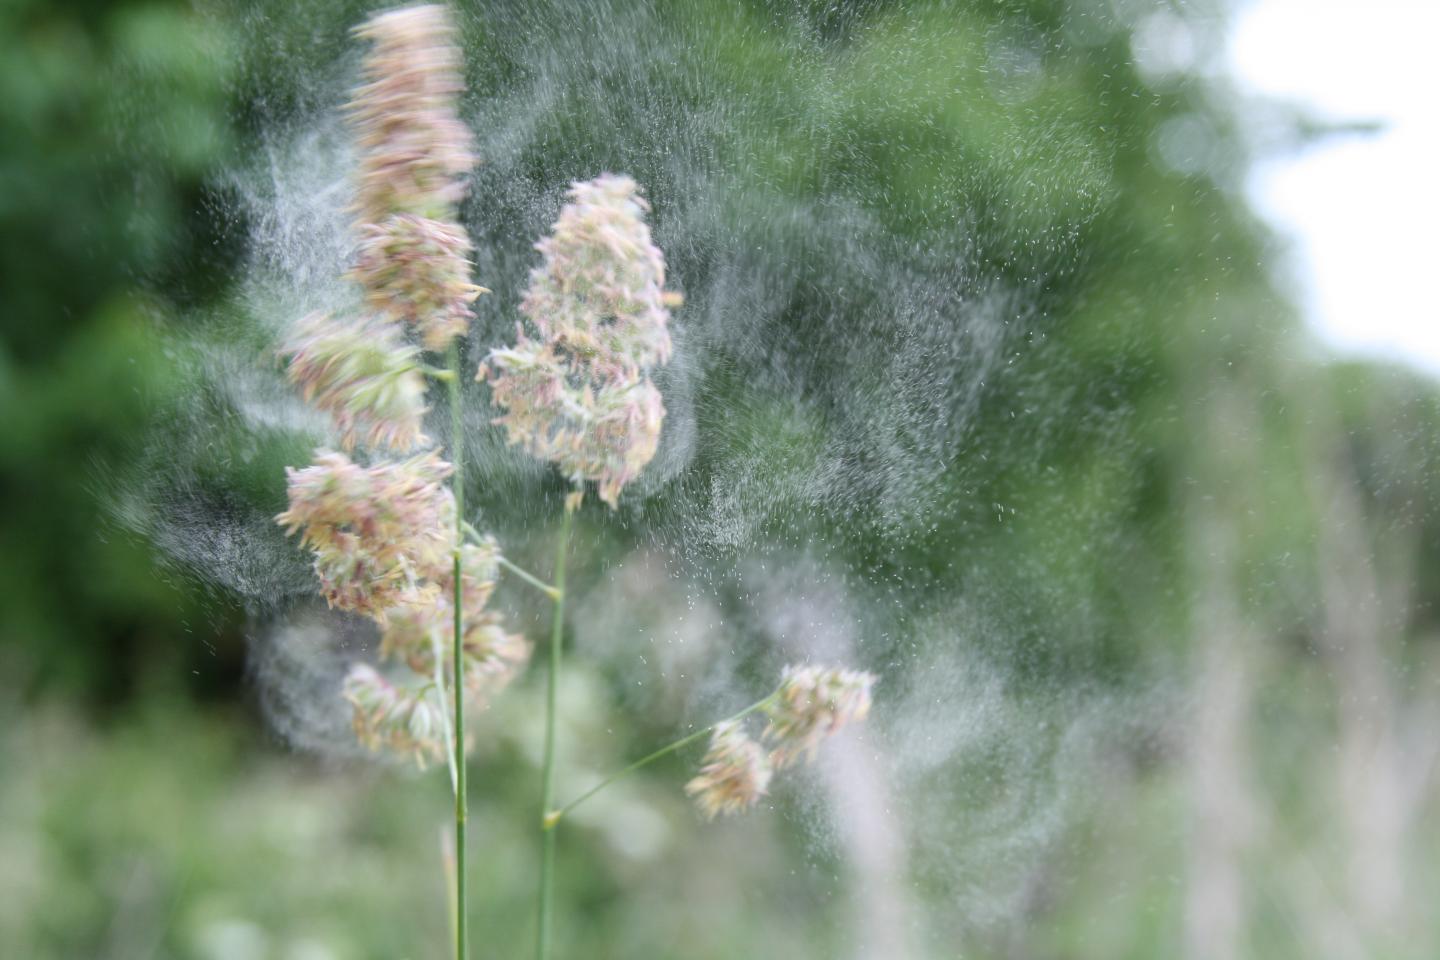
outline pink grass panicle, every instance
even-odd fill
[[[359,742],[372,751],[386,749],[411,758],[423,770],[431,761],[444,762],[448,748],[445,724],[440,698],[430,689],[405,689],[393,683],[370,665],[361,663],[351,666],[342,688],[342,697],[352,705],[352,726]]]
[[[371,317],[343,321],[327,313],[315,312],[297,322],[278,352],[287,362],[287,374],[308,402],[331,415],[343,447],[351,450],[357,442],[402,453],[429,442],[422,430],[426,384],[417,362],[418,349],[404,344],[390,326]]]
[[[465,334],[474,315],[470,305],[486,289],[470,282],[470,241],[464,230],[456,224],[405,214],[397,214],[359,227],[360,241],[356,262],[350,274],[363,288],[366,305],[384,317],[413,324],[427,350],[442,351],[455,338]]]
[[[768,751],[744,731],[743,714],[715,725],[700,771],[685,787],[706,819],[741,812],[754,806],[766,792],[773,774],[800,759],[813,760],[822,741],[852,722],[863,720],[868,714],[875,677],[869,673],[845,669],[793,665],[785,668],[777,691],[756,707],[769,719],[760,739],[771,745]]]
[[[510,442],[522,446],[539,459],[554,462],[572,481],[594,480],[601,500],[615,507],[622,488],[637,476],[655,455],[665,411],[659,392],[648,378],[630,375],[597,385],[588,382],[573,386],[571,369],[552,346],[522,337],[515,348],[492,350],[481,376],[497,371],[490,379],[493,402],[507,411],[496,422],[506,427]]]
[[[461,542],[451,466],[433,450],[398,461],[377,459],[375,454],[404,453],[431,442],[422,432],[429,368],[421,363],[421,348],[440,351],[468,332],[473,300],[485,290],[470,282],[471,241],[456,220],[466,175],[474,163],[469,132],[457,116],[461,63],[450,13],[442,6],[423,5],[378,13],[355,31],[371,44],[349,110],[359,149],[355,214],[358,251],[347,277],[358,284],[364,300],[354,315],[311,314],[298,322],[279,351],[306,400],[332,415],[344,448],[370,447],[370,466],[354,462],[346,454],[319,449],[311,467],[287,470],[289,507],[275,519],[312,551],[322,593],[331,606],[371,617],[380,626],[380,669],[367,663],[353,666],[343,685],[357,735],[366,746],[411,755],[419,763],[445,758],[454,745],[447,712],[472,701],[481,707],[523,667],[531,654],[527,640],[505,630],[498,615],[486,609],[497,578],[500,553],[492,538]],[[453,651],[457,586],[461,611],[462,702],[456,703]],[[461,583],[454,583],[457,550]]]
[[[529,286],[519,309],[535,325],[543,339],[563,348],[575,368],[594,372],[588,379],[596,381],[647,370],[669,360],[672,347],[668,331],[669,307],[680,305],[679,295],[664,290],[665,266],[663,254],[652,240],[645,217],[651,209],[633,179],[606,173],[591,181],[575,183],[550,235],[535,245],[544,258],[542,264],[531,271]]]
[[[462,548],[462,599],[464,676],[468,696],[477,707],[483,707],[493,695],[503,690],[528,662],[532,648],[524,636],[506,631],[499,615],[486,609],[498,572],[499,549],[491,539],[479,544],[465,544]],[[381,639],[381,659],[399,658],[419,676],[431,676],[435,668],[436,637],[440,638],[442,650],[448,651],[453,639],[453,573],[448,571],[409,600],[387,611]],[[441,674],[453,685],[452,666],[449,656],[441,656]]]
[[[668,328],[670,309],[681,302],[680,295],[664,290],[665,264],[644,220],[649,207],[631,178],[606,174],[592,181],[575,183],[550,236],[537,244],[543,263],[531,272],[529,287],[520,308],[540,335],[533,340],[520,328],[514,347],[492,349],[476,376],[490,384],[494,403],[505,412],[495,420],[506,428],[510,442],[557,466],[573,482],[595,481],[600,498],[614,508],[622,489],[639,474],[655,455],[665,412],[661,397],[648,376],[652,368],[669,360],[671,344]]]
[[[685,792],[693,797],[706,819],[742,812],[756,805],[766,793],[773,770],[771,761],[762,747],[748,736],[739,721],[726,721],[715,725],[699,774],[685,785]]]
[[[360,148],[356,210],[361,223],[379,223],[392,214],[404,213],[435,219],[445,218],[464,195],[463,178],[474,165],[471,134],[457,116],[458,98],[463,89],[460,51],[454,40],[455,29],[448,10],[440,4],[426,4],[380,12],[355,29],[356,36],[372,43],[362,65],[363,81],[353,94],[349,110]]]
[[[365,81],[355,92],[349,109],[359,148],[356,214],[357,256],[349,275],[363,292],[363,310],[358,316],[308,315],[297,324],[279,351],[305,398],[332,415],[346,450],[359,443],[404,452],[429,442],[422,432],[426,385],[417,347],[406,344],[399,325],[413,325],[426,349],[441,350],[468,330],[474,300],[484,289],[470,282],[470,239],[455,220],[466,173],[473,164],[469,134],[456,112],[460,58],[449,13],[440,5],[425,5],[379,13],[355,31],[373,44],[362,65]]]
[[[319,450],[313,466],[287,470],[289,508],[275,518],[291,534],[302,531],[302,543],[315,552],[315,569],[329,605],[367,615],[383,624],[389,607],[419,600],[424,592],[421,581],[442,579],[453,549],[454,498],[443,484],[453,468],[433,451],[399,462],[383,462],[369,468],[355,463],[342,453]]]
[[[876,676],[866,672],[845,669],[793,665],[785,668],[775,698],[762,709],[769,721],[762,737],[772,745],[771,759],[777,769],[783,769],[799,759],[813,760],[820,743],[852,722],[862,720],[868,715]]]
[[[485,289],[470,282],[471,241],[456,220],[466,174],[474,164],[471,136],[457,114],[461,60],[449,11],[441,5],[422,5],[379,13],[355,31],[373,43],[363,65],[365,81],[355,92],[349,110],[360,150],[356,209],[360,248],[350,276],[363,288],[366,305],[383,317],[415,326],[426,348],[437,352],[468,331],[473,302]]]

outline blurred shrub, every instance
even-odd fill
[[[222,26],[181,3],[59,4],[5,0],[0,6],[0,265],[6,302],[0,318],[0,500],[7,504],[0,525],[0,609],[0,650],[8,669],[34,683],[56,682],[88,695],[124,693],[139,666],[158,657],[174,670],[188,654],[174,639],[199,618],[194,600],[154,575],[147,546],[107,529],[96,494],[139,446],[154,403],[174,387],[153,332],[156,305],[145,288],[161,289],[174,302],[203,299],[229,279],[218,269],[229,257],[202,202],[205,176],[228,154],[225,81],[229,57]]]

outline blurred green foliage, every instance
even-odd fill
[[[108,530],[96,493],[139,445],[154,405],[177,386],[151,332],[155,289],[178,303],[210,295],[229,280],[215,269],[214,228],[204,206],[206,178],[226,154],[232,133],[226,117],[227,50],[222,30],[180,5],[149,3],[69,5],[7,0],[0,7],[0,259],[6,297],[0,353],[0,416],[7,427],[0,448],[0,496],[7,506],[0,524],[0,605],[6,611],[0,634],[8,670],[23,684],[56,684],[92,698],[126,695],[139,665],[158,659],[177,668],[189,655],[175,640],[200,615],[194,600],[154,575],[147,546]]]
[[[1275,249],[1237,190],[1250,159],[1234,116],[1202,76],[1143,77],[1131,52],[1131,21],[1090,2],[585,4],[515,0],[463,11],[471,119],[486,154],[464,213],[482,256],[481,344],[509,335],[515,296],[561,184],[611,168],[645,183],[672,269],[688,296],[679,336],[695,366],[668,386],[694,401],[694,446],[681,468],[614,519],[583,519],[581,590],[606,582],[609,561],[636,547],[657,548],[696,580],[722,582],[753,553],[784,559],[821,543],[868,615],[862,653],[898,695],[927,667],[979,657],[1022,693],[1134,689],[1200,675],[1218,624],[1251,640],[1253,764],[1281,819],[1255,848],[1252,956],[1311,956],[1290,879],[1345,870],[1326,834],[1342,818],[1319,757],[1343,731],[1346,661],[1327,599],[1362,609],[1365,577],[1408,588],[1381,610],[1378,639],[1402,700],[1433,685],[1440,408],[1430,381],[1373,364],[1319,362],[1266,271]],[[243,682],[240,598],[152,566],[154,547],[115,524],[114,478],[141,471],[164,487],[145,441],[157,411],[185,407],[207,429],[185,450],[202,495],[242,515],[272,515],[305,434],[253,427],[171,347],[221,331],[259,358],[261,318],[236,317],[248,226],[226,169],[255,162],[267,137],[332,112],[362,4],[116,2],[83,6],[0,0],[0,261],[6,293],[0,354],[0,671],[0,728],[0,953],[18,956],[381,957],[441,955],[438,782],[322,764],[264,743]],[[842,956],[852,878],[808,841],[803,797],[781,794],[776,817],[699,831],[679,795],[680,765],[635,782],[565,837],[560,953],[596,957]],[[1189,730],[1161,730],[1117,745],[1113,792],[1081,810],[1010,927],[957,915],[941,862],[967,853],[942,843],[914,851],[925,944],[935,956],[1176,956],[1185,937]],[[535,715],[526,687],[496,709],[494,741],[477,761],[475,933],[486,955],[523,955],[530,932]],[[575,674],[571,765],[598,773],[677,729],[680,709],[621,716],[628,678],[604,658]],[[557,486],[506,464],[485,439],[468,498],[521,553],[540,542]],[[1010,787],[995,757],[944,773],[949,796],[980,806]],[[687,530],[728,496],[745,498],[743,550],[712,538],[692,550]],[[1205,127],[1212,164],[1179,171],[1156,146],[1178,121]],[[744,659],[773,657],[735,587],[716,600],[750,637]],[[1440,935],[1422,916],[1384,956],[1424,956]],[[1189,6],[1200,42],[1217,43],[1224,10]],[[935,631],[963,600],[990,629]],[[826,476],[820,495],[793,479]]]

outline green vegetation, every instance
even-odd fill
[[[1440,390],[1417,374],[1318,357],[1268,273],[1275,247],[1237,190],[1250,158],[1222,90],[1200,75],[1142,76],[1131,60],[1130,22],[1087,0],[1000,3],[584,4],[517,0],[464,8],[469,121],[484,159],[462,213],[488,288],[471,353],[508,338],[532,253],[568,180],[621,170],[646,185],[675,285],[684,291],[661,453],[614,518],[584,510],[576,517],[571,710],[561,726],[561,800],[763,688],[748,683],[817,630],[881,674],[874,717],[896,842],[866,846],[827,800],[828,766],[776,794],[773,812],[702,827],[679,790],[696,757],[657,764],[567,817],[554,956],[684,958],[881,956],[898,941],[918,957],[1324,956],[1429,957],[1440,944],[1434,756]],[[301,554],[268,521],[284,504],[282,467],[309,458],[313,424],[252,416],[235,371],[284,396],[270,353],[275,291],[251,245],[266,212],[234,171],[295,175],[288,139],[333,123],[354,65],[347,31],[365,12],[356,4],[119,2],[82,7],[0,0],[0,254],[7,297],[0,343],[0,954],[30,957],[385,958],[445,955],[441,834],[449,798],[441,780],[290,749],[267,730],[271,675],[253,666],[278,615],[312,593]],[[492,713],[494,735],[471,764],[471,933],[478,957],[523,956],[531,944],[543,673],[534,670]],[[529,570],[547,572],[562,482],[509,454],[475,413],[465,497]],[[1180,124],[1207,132],[1204,169],[1176,170],[1159,145]],[[532,635],[546,624],[546,604],[517,590],[501,597]],[[1218,19],[1190,10],[1196,44],[1218,43]],[[239,544],[248,551],[208,567],[195,561]]]

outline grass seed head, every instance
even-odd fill
[[[812,761],[821,742],[852,722],[862,720],[869,714],[875,677],[870,673],[845,669],[790,665],[785,668],[775,699],[762,709],[770,720],[762,736],[773,745],[771,756],[777,769],[786,767],[801,758]]]
[[[739,721],[726,721],[716,725],[698,775],[686,784],[685,791],[692,796],[707,819],[742,812],[752,807],[766,794],[772,773],[772,764],[764,749],[747,735]]]

